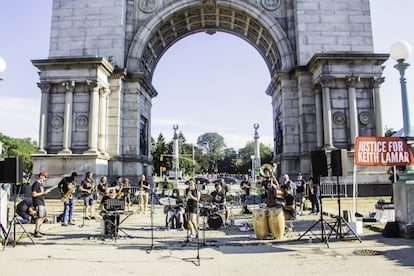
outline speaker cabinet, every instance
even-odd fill
[[[347,150],[345,149],[340,149],[338,150],[333,150],[331,153],[331,160],[332,176],[340,176],[347,175]]]
[[[319,150],[317,151],[311,151],[312,174],[315,177],[324,176],[328,176],[327,160],[326,155],[324,150]]]
[[[9,183],[21,183],[23,174],[23,158],[19,157],[15,158],[9,158],[3,159],[5,160],[0,163],[2,163],[0,167],[0,182]]]

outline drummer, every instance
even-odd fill
[[[215,191],[212,192],[211,195],[213,198],[212,202],[215,204],[218,209],[219,210],[223,210],[225,213],[225,222],[223,222],[227,225],[228,224],[229,216],[229,211],[226,205],[226,198],[225,194],[222,189],[222,187],[220,183],[216,183],[215,186]]]

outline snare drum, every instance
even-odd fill
[[[282,208],[269,208],[268,222],[270,231],[274,239],[279,239],[283,238],[285,226],[285,220],[284,213]]]
[[[255,234],[258,239],[263,239],[268,237],[269,232],[268,217],[267,219],[268,213],[268,209],[266,208],[261,208],[257,209],[253,209],[253,225]]]

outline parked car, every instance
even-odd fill
[[[209,184],[210,182],[210,180],[208,178],[204,177],[195,177],[196,184],[198,182],[201,184]]]
[[[237,179],[236,179],[233,177],[228,176],[224,176],[224,177],[219,178],[213,181],[213,183],[220,183],[222,178],[223,180],[224,178],[224,182],[227,184],[237,184]]]

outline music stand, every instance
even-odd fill
[[[337,187],[338,207],[338,217],[337,215],[335,225],[331,227],[331,230],[328,236],[328,240],[331,235],[334,231],[336,233],[336,237],[340,239],[340,240],[344,240],[345,236],[349,234],[349,232],[351,232],[355,238],[362,242],[362,241],[345,219],[341,216],[341,201],[339,180],[339,176],[337,176]],[[343,232],[342,229],[343,225],[344,225],[348,228],[348,232]]]

